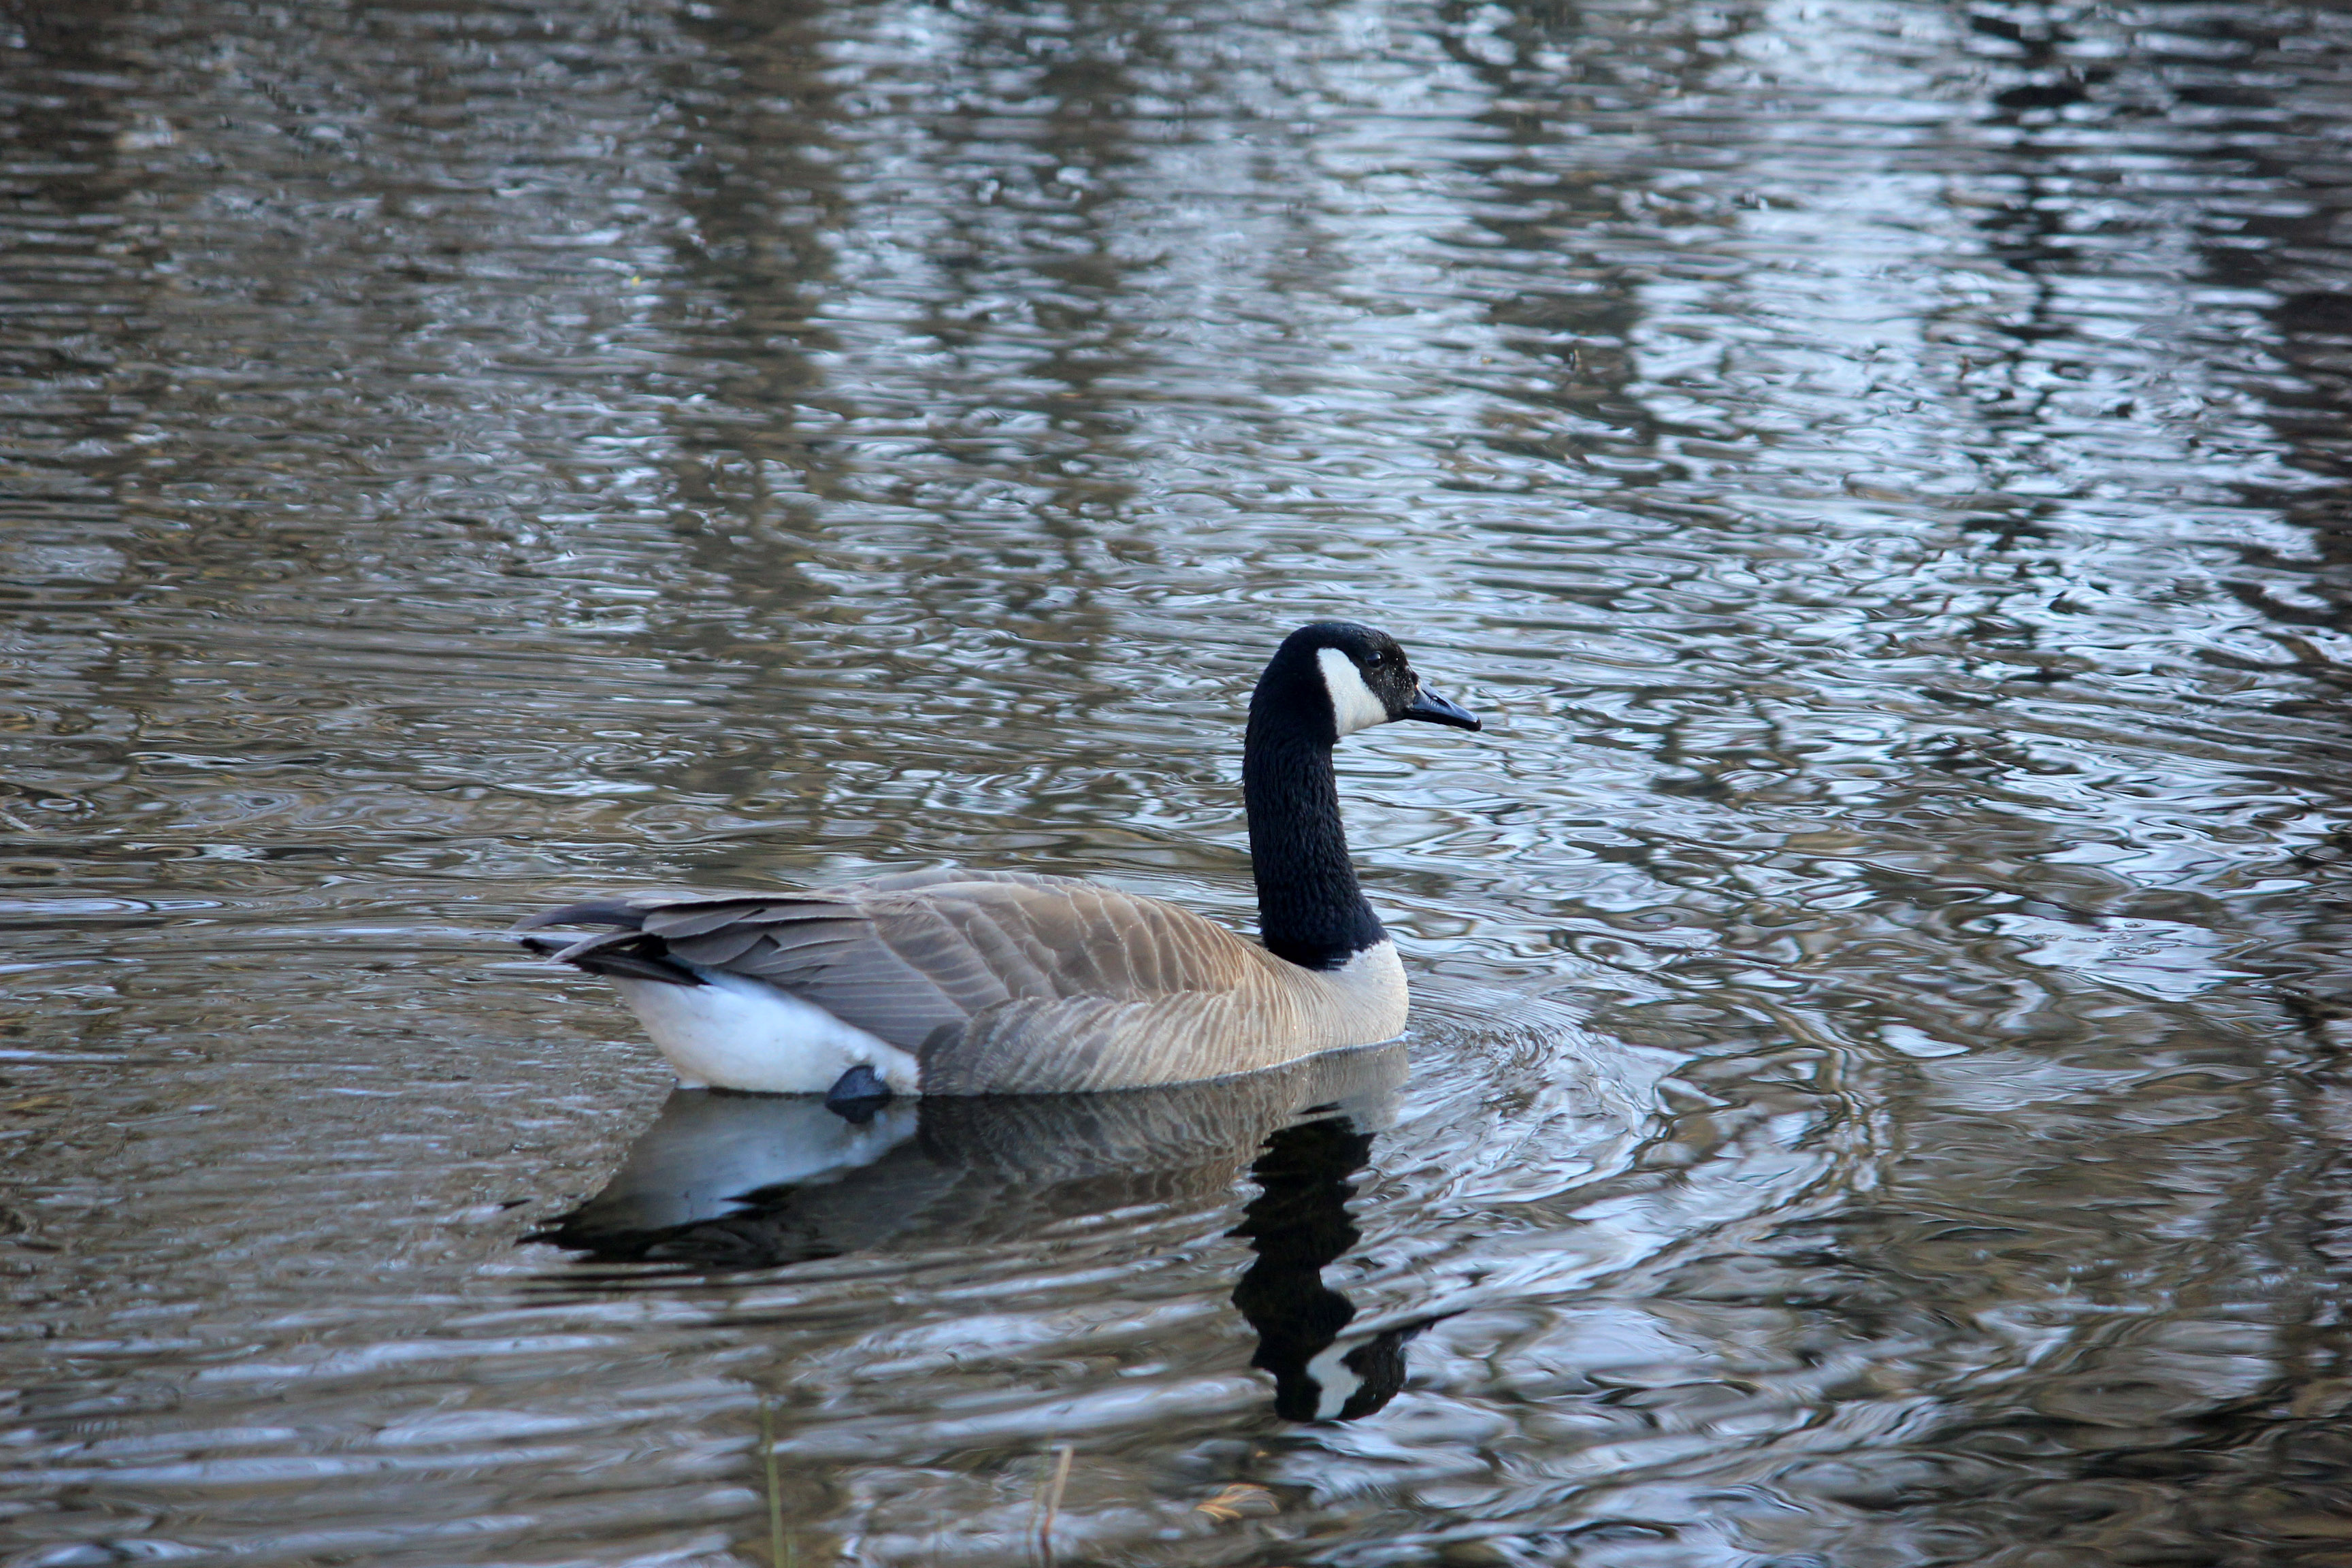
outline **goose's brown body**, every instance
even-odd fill
[[[534,918],[528,926],[625,920],[630,926],[583,940],[554,954],[567,962],[595,962],[634,991],[623,964],[668,963],[772,985],[917,1058],[921,1092],[958,1094],[1086,1091],[1157,1086],[1255,1071],[1335,1047],[1377,1043],[1402,1032],[1409,1007],[1405,977],[1391,945],[1383,942],[1340,970],[1319,973],[1293,964],[1208,920],[1166,903],[1076,879],[940,869],[798,894],[650,898],[570,907]],[[829,1062],[806,1087],[821,1092],[843,1069]],[[677,984],[643,973],[635,984]]]

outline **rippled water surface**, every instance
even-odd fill
[[[2241,0],[2112,5],[1917,0],[1136,0],[453,3],[40,0],[0,13],[0,1563],[1347,1565],[2340,1564],[2352,1562],[2352,1076],[2351,738],[2352,14]],[[1365,884],[1403,945],[1420,998],[1406,1043],[1256,1081],[1100,1100],[900,1105],[857,1127],[796,1102],[681,1094],[606,991],[503,944],[510,920],[587,889],[791,885],[940,861],[1093,874],[1247,925],[1238,705],[1281,632],[1328,613],[1387,626],[1488,731],[1378,732],[1347,745],[1341,780]]]

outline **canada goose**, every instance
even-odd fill
[[[1244,795],[1264,947],[1185,910],[1079,879],[1004,872],[929,869],[801,893],[604,898],[530,917],[515,933],[569,923],[613,928],[569,943],[525,937],[532,950],[613,981],[685,1083],[755,1091],[824,1094],[845,1109],[897,1094],[1054,1093],[1138,1088],[1225,1077],[1397,1036],[1408,1017],[1407,982],[1393,946],[1359,889],[1345,840],[1330,752],[1342,735],[1407,718],[1478,731],[1478,718],[1422,687],[1397,642],[1379,630],[1336,620],[1300,627],[1274,654],[1253,692],[1244,748]]]

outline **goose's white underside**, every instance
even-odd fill
[[[867,1065],[895,1094],[919,1093],[919,1064],[914,1056],[817,1006],[757,980],[697,967],[705,984],[694,986],[616,977],[616,987],[687,1088],[715,1087],[769,1093],[824,1093],[854,1066]]]

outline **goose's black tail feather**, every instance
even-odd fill
[[[621,898],[583,901],[528,916],[509,929],[512,935],[556,925],[604,925],[633,931],[643,930],[646,912],[643,906]]]
[[[581,903],[531,916],[518,923],[509,933],[530,951],[598,976],[647,980],[688,986],[706,983],[688,967],[669,955],[668,944],[662,937],[642,932],[645,910],[624,901],[607,900]],[[621,929],[584,939],[567,941],[522,934],[546,926],[576,924],[616,926]]]

